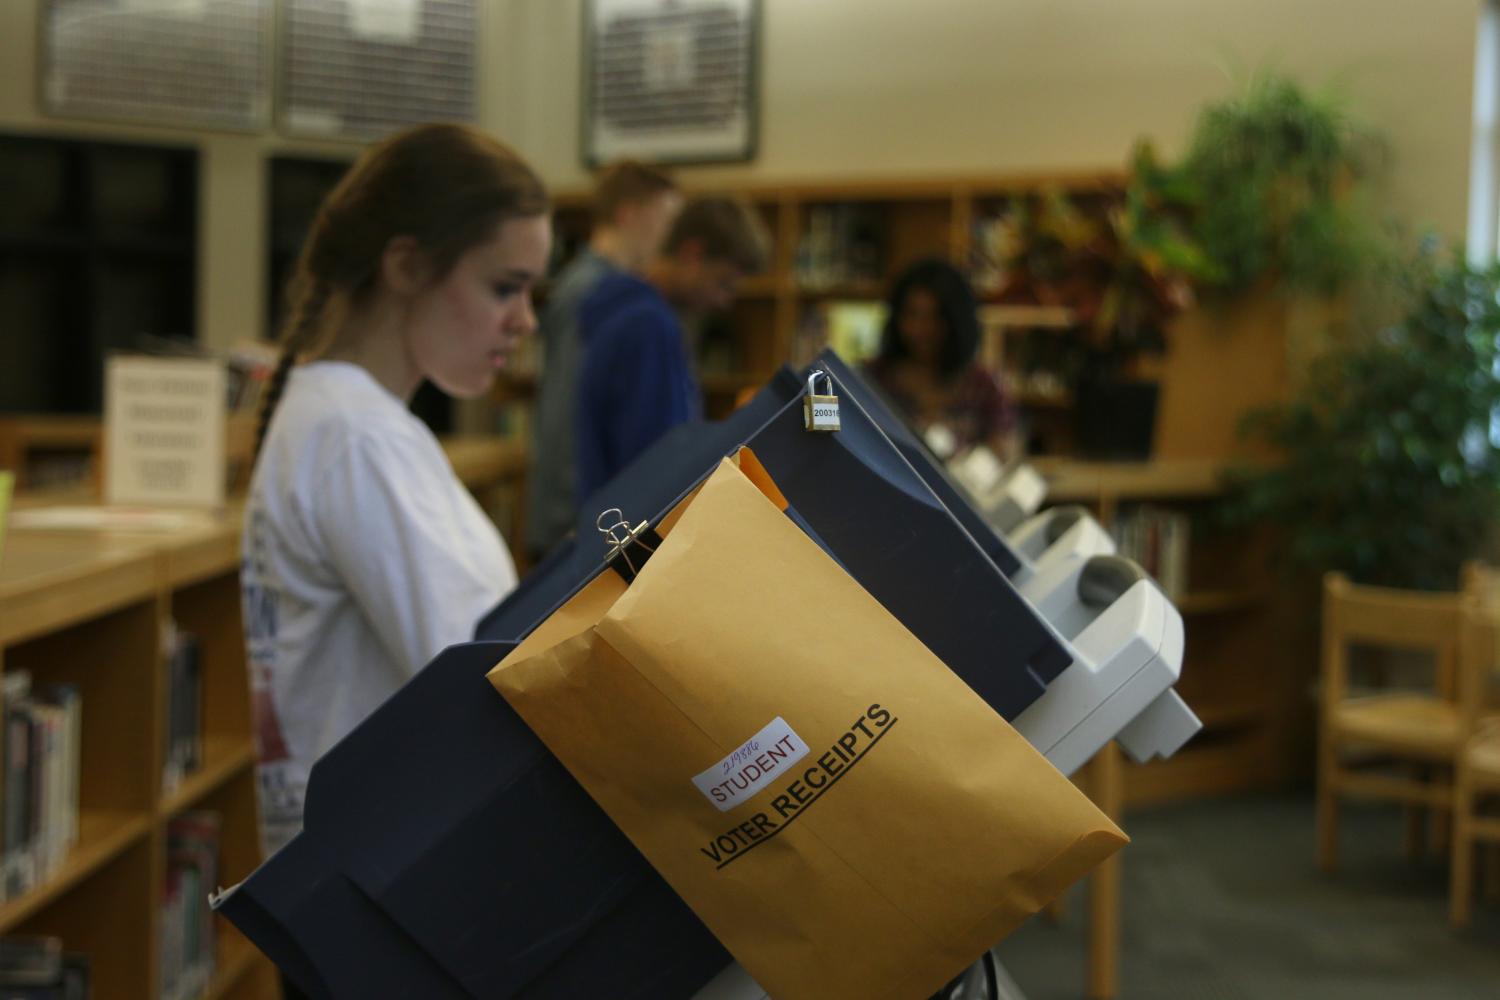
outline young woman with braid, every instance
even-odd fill
[[[290,317],[282,334],[283,355],[267,392],[245,521],[242,580],[255,719],[263,842],[270,853],[300,830],[304,792],[311,764],[446,646],[471,638],[477,620],[515,585],[515,568],[500,536],[455,476],[434,436],[407,408],[424,379],[456,397],[485,394],[518,339],[536,327],[529,294],[545,267],[550,245],[549,202],[544,186],[526,164],[500,143],[469,127],[434,124],[400,133],[369,149],[322,204],[303,247],[292,282]]]

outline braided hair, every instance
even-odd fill
[[[289,312],[278,337],[282,350],[265,392],[258,423],[256,449],[258,455],[294,364],[323,353],[347,316],[376,288],[383,254],[392,238],[411,236],[426,259],[433,280],[441,280],[467,250],[491,238],[499,224],[509,219],[542,215],[550,208],[546,188],[534,171],[509,148],[471,126],[434,123],[394,134],[366,151],[320,205],[288,284]]]

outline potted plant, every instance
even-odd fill
[[[1114,458],[1147,458],[1153,438],[1158,385],[1137,370],[1140,359],[1166,350],[1166,327],[1173,317],[1194,303],[1194,284],[1217,278],[1218,268],[1192,237],[1190,226],[1195,200],[1181,173],[1159,163],[1149,145],[1140,144],[1133,155],[1123,191],[1094,203],[1083,205],[1053,191],[1032,203],[1018,203],[1012,211],[1016,232],[1013,256],[1007,263],[1008,284],[1002,293],[1005,300],[1065,306],[1072,312],[1078,334],[1078,359],[1074,373],[1076,433],[1079,450],[1092,456]]]
[[[1097,297],[1091,308],[1079,312],[1086,334],[1082,361],[1075,380],[1075,431],[1080,451],[1091,456],[1122,459],[1146,459],[1151,451],[1160,390],[1158,382],[1140,370],[1141,359],[1166,352],[1168,325],[1175,316],[1195,304],[1195,286],[1218,278],[1219,267],[1192,236],[1191,223],[1198,206],[1196,194],[1181,172],[1161,164],[1148,144],[1141,143],[1133,155],[1122,199],[1110,205],[1105,215],[1102,238],[1095,242],[1087,269],[1096,275]]]
[[[1241,472],[1234,512],[1243,517],[1269,517],[1289,532],[1290,553],[1300,564],[1319,571],[1338,569],[1358,582],[1423,589],[1454,589],[1462,562],[1484,554],[1500,511],[1500,459],[1495,422],[1500,410],[1500,381],[1495,377],[1500,333],[1500,267],[1472,270],[1457,253],[1445,257],[1427,244],[1407,269],[1403,281],[1408,304],[1403,318],[1375,332],[1332,347],[1314,363],[1298,392],[1286,404],[1252,415],[1246,430],[1274,445],[1281,458],[1275,466],[1253,473]]]
[[[1239,96],[1209,105],[1199,114],[1181,168],[1182,181],[1193,193],[1195,204],[1191,227],[1193,236],[1217,267],[1209,286],[1220,299],[1241,296],[1270,286],[1293,293],[1332,294],[1344,288],[1378,252],[1378,242],[1360,183],[1375,160],[1376,142],[1353,122],[1342,101],[1333,91],[1309,91],[1283,75],[1265,73],[1255,76]]]

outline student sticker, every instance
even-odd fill
[[[721,761],[691,779],[700,792],[721,811],[727,811],[743,803],[763,788],[785,776],[787,769],[807,755],[810,749],[781,717],[777,717]]]
[[[697,850],[719,871],[777,836],[862,762],[899,720],[890,710],[873,703],[834,743],[809,766],[792,768],[791,764],[801,756],[776,759],[775,780],[787,782],[761,808],[710,840]],[[739,791],[732,782],[726,787],[723,783],[713,786],[705,794],[728,797]],[[779,718],[745,746],[772,732],[782,722]],[[729,799],[730,804],[743,801],[747,793],[739,792],[738,797]],[[759,766],[759,753],[751,749],[752,762]],[[786,730],[794,744],[801,744],[790,730]],[[719,805],[722,811],[730,806]]]

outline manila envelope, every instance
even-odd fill
[[[1126,842],[1123,834],[1066,779],[783,514],[774,488],[747,450],[740,452],[745,471],[729,459],[658,528],[664,541],[629,586],[615,573],[603,573],[552,616],[489,674],[491,682],[752,976],[776,998],[926,997]]]

